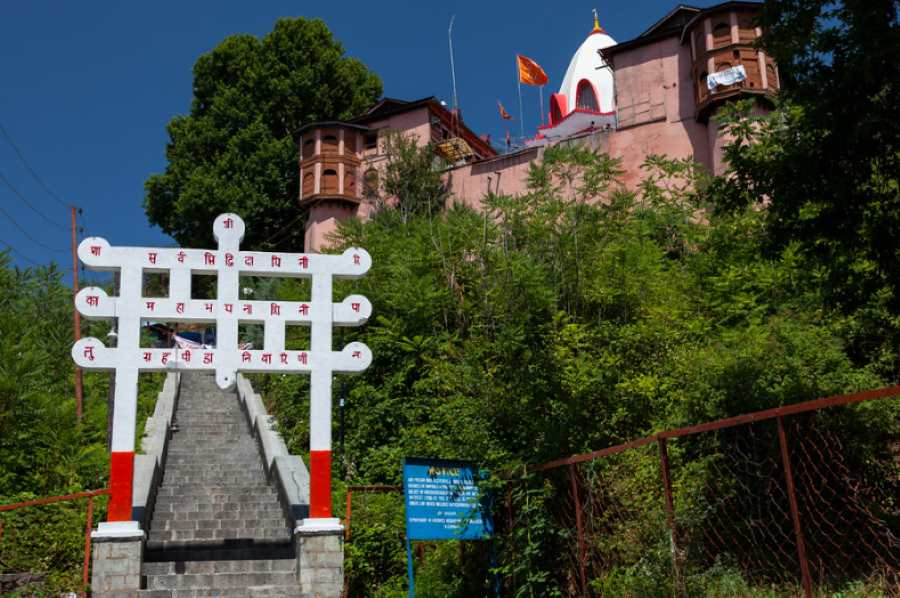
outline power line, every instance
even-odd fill
[[[30,165],[9,134],[0,122],[0,133],[6,140],[34,179],[44,190],[47,194],[64,207],[69,207],[69,204],[60,199],[43,181],[33,168]]]
[[[28,262],[36,266],[40,265],[26,255],[19,251],[14,247],[4,241],[0,240],[0,244],[5,246],[14,253],[18,255]]]
[[[25,229],[0,206],[0,212],[9,219],[18,230],[27,238],[35,244],[51,252],[64,253],[66,251],[50,247],[37,240]]]
[[[4,175],[0,171],[0,180],[27,206],[47,222],[61,229],[66,230],[67,228],[51,219],[35,207],[32,203],[28,201],[26,197],[16,189]]]

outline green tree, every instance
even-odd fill
[[[194,67],[193,99],[189,115],[175,117],[168,123],[167,167],[165,173],[152,175],[146,182],[145,209],[149,220],[184,245],[205,246],[212,243],[210,223],[222,211],[233,211],[248,222],[247,247],[271,247],[267,242],[274,233],[299,222],[297,153],[292,133],[305,122],[329,118],[348,118],[361,112],[381,95],[381,80],[356,59],[345,56],[343,48],[320,19],[278,19],[272,32],[260,39],[251,35],[229,36],[210,52],[199,57]],[[303,227],[297,224],[278,236],[285,247],[303,247]]]
[[[386,137],[384,145],[388,161],[383,173],[381,204],[387,197],[390,205],[399,212],[404,223],[413,215],[420,214],[434,215],[443,209],[450,194],[449,187],[438,167],[443,163],[435,154],[432,144],[420,147],[414,137],[397,132],[393,132]]]
[[[365,328],[337,331],[335,346],[360,339],[372,347],[374,362],[361,376],[343,378],[336,389],[346,400],[346,453],[335,458],[335,475],[352,484],[399,484],[402,456],[425,456],[476,460],[493,472],[522,472],[520,467],[627,441],[664,429],[687,425],[884,383],[872,366],[851,361],[842,335],[842,315],[823,307],[823,295],[795,249],[767,253],[766,212],[752,208],[697,218],[697,209],[718,198],[696,164],[653,156],[646,162],[647,180],[637,193],[618,189],[618,164],[606,155],[575,147],[547,149],[543,161],[532,168],[527,191],[519,197],[488,196],[481,213],[459,205],[437,212],[382,209],[369,221],[346,221],[339,231],[343,243],[365,247],[373,256],[373,268],[362,280],[338,283],[336,293],[363,293],[374,304],[374,317]],[[511,497],[519,527],[501,539],[500,567],[511,596],[571,595],[571,522],[561,522],[553,509],[565,496],[542,474],[522,483],[494,479],[500,497]],[[624,531],[591,548],[613,552],[627,538],[627,556],[618,571],[605,571],[595,581],[611,595],[669,595],[668,536],[652,534],[662,504],[648,488],[660,489],[656,452],[635,451],[622,456],[615,471],[607,471],[609,460],[594,464],[616,481],[612,489],[638,506]],[[347,571],[352,595],[397,596],[403,594],[403,538],[386,522],[400,517],[400,497],[392,496],[355,505]],[[257,383],[293,450],[303,450],[309,443],[305,380],[265,377]],[[470,563],[439,550],[419,565],[422,595],[467,596],[487,594],[486,588],[461,587],[454,579],[466,571],[472,583],[487,582],[474,555]],[[870,405],[871,415],[859,416],[851,445],[878,467],[893,462],[883,454],[899,422],[896,402]],[[676,473],[703,493],[702,463],[692,463]],[[294,280],[277,290],[283,300],[304,296]],[[413,177],[431,170],[430,162],[405,166]],[[294,330],[287,345],[305,347],[302,330]],[[690,492],[679,493],[679,504],[692,505]],[[609,202],[588,201],[597,194],[608,194]]]
[[[900,91],[900,19],[897,0],[768,0],[762,9],[763,47],[778,63],[782,89],[779,109],[765,118],[750,117],[748,111],[726,114],[728,129],[735,139],[726,152],[731,171],[723,183],[725,194],[719,198],[721,208],[742,207],[752,203],[766,204],[767,235],[775,252],[794,243],[812,267],[820,270],[829,301],[850,311],[868,302],[872,296],[887,288],[892,313],[900,313],[900,120],[897,116],[897,96]]]
[[[74,365],[70,352],[73,340],[72,290],[62,283],[63,273],[55,265],[23,270],[9,266],[8,252],[0,252],[0,427],[0,505],[107,487],[109,463],[106,441],[108,373],[84,373],[84,418],[76,423],[74,392]],[[0,573],[43,572],[48,574],[42,590],[35,589],[35,595],[57,596],[64,591],[81,590],[81,563],[84,547],[85,503],[81,501],[27,508],[1,514],[4,531],[0,549]],[[138,423],[139,427],[152,409],[164,375],[142,375],[138,403]],[[109,328],[108,322],[83,322],[83,334],[103,338]],[[105,498],[96,503],[95,521],[104,520]]]

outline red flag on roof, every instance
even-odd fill
[[[541,86],[546,84],[549,80],[544,70],[534,61],[527,57],[518,54],[516,55],[519,73],[519,81],[524,84],[536,86]]]
[[[506,111],[502,104],[498,99],[497,102],[499,110],[499,113],[502,119],[507,120],[512,120],[512,116]]]

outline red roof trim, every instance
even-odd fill
[[[599,116],[615,116],[615,111],[606,112],[589,110],[580,108],[576,108],[567,114],[564,118],[553,125],[542,125],[538,127],[538,130],[543,130],[555,128],[563,123],[573,115],[577,113]]]

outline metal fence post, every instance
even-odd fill
[[[813,598],[812,587],[803,534],[800,521],[793,476],[786,436],[782,416],[777,416],[777,422],[778,436],[785,475],[788,495],[796,540],[797,549],[801,570],[803,587],[807,598]]]
[[[573,502],[575,507],[576,525],[578,546],[577,556],[579,572],[580,584],[582,596],[588,596],[587,589],[585,565],[585,544],[581,502],[578,487],[576,465],[572,464],[569,469],[572,491]]]
[[[83,565],[83,586],[82,597],[87,598],[88,593],[87,590],[89,583],[89,573],[91,558],[91,538],[93,511],[93,497],[89,495],[88,499],[86,519],[85,538],[84,560]]]
[[[682,596],[686,595],[682,573],[678,546],[677,531],[674,510],[674,501],[671,482],[670,469],[667,447],[667,440],[663,437],[658,437],[661,476],[664,489],[667,520],[670,531],[673,570],[677,595]]]
[[[345,511],[346,520],[345,541],[349,541],[351,534],[351,520],[352,498],[353,490],[348,488],[346,496],[346,513]]]

